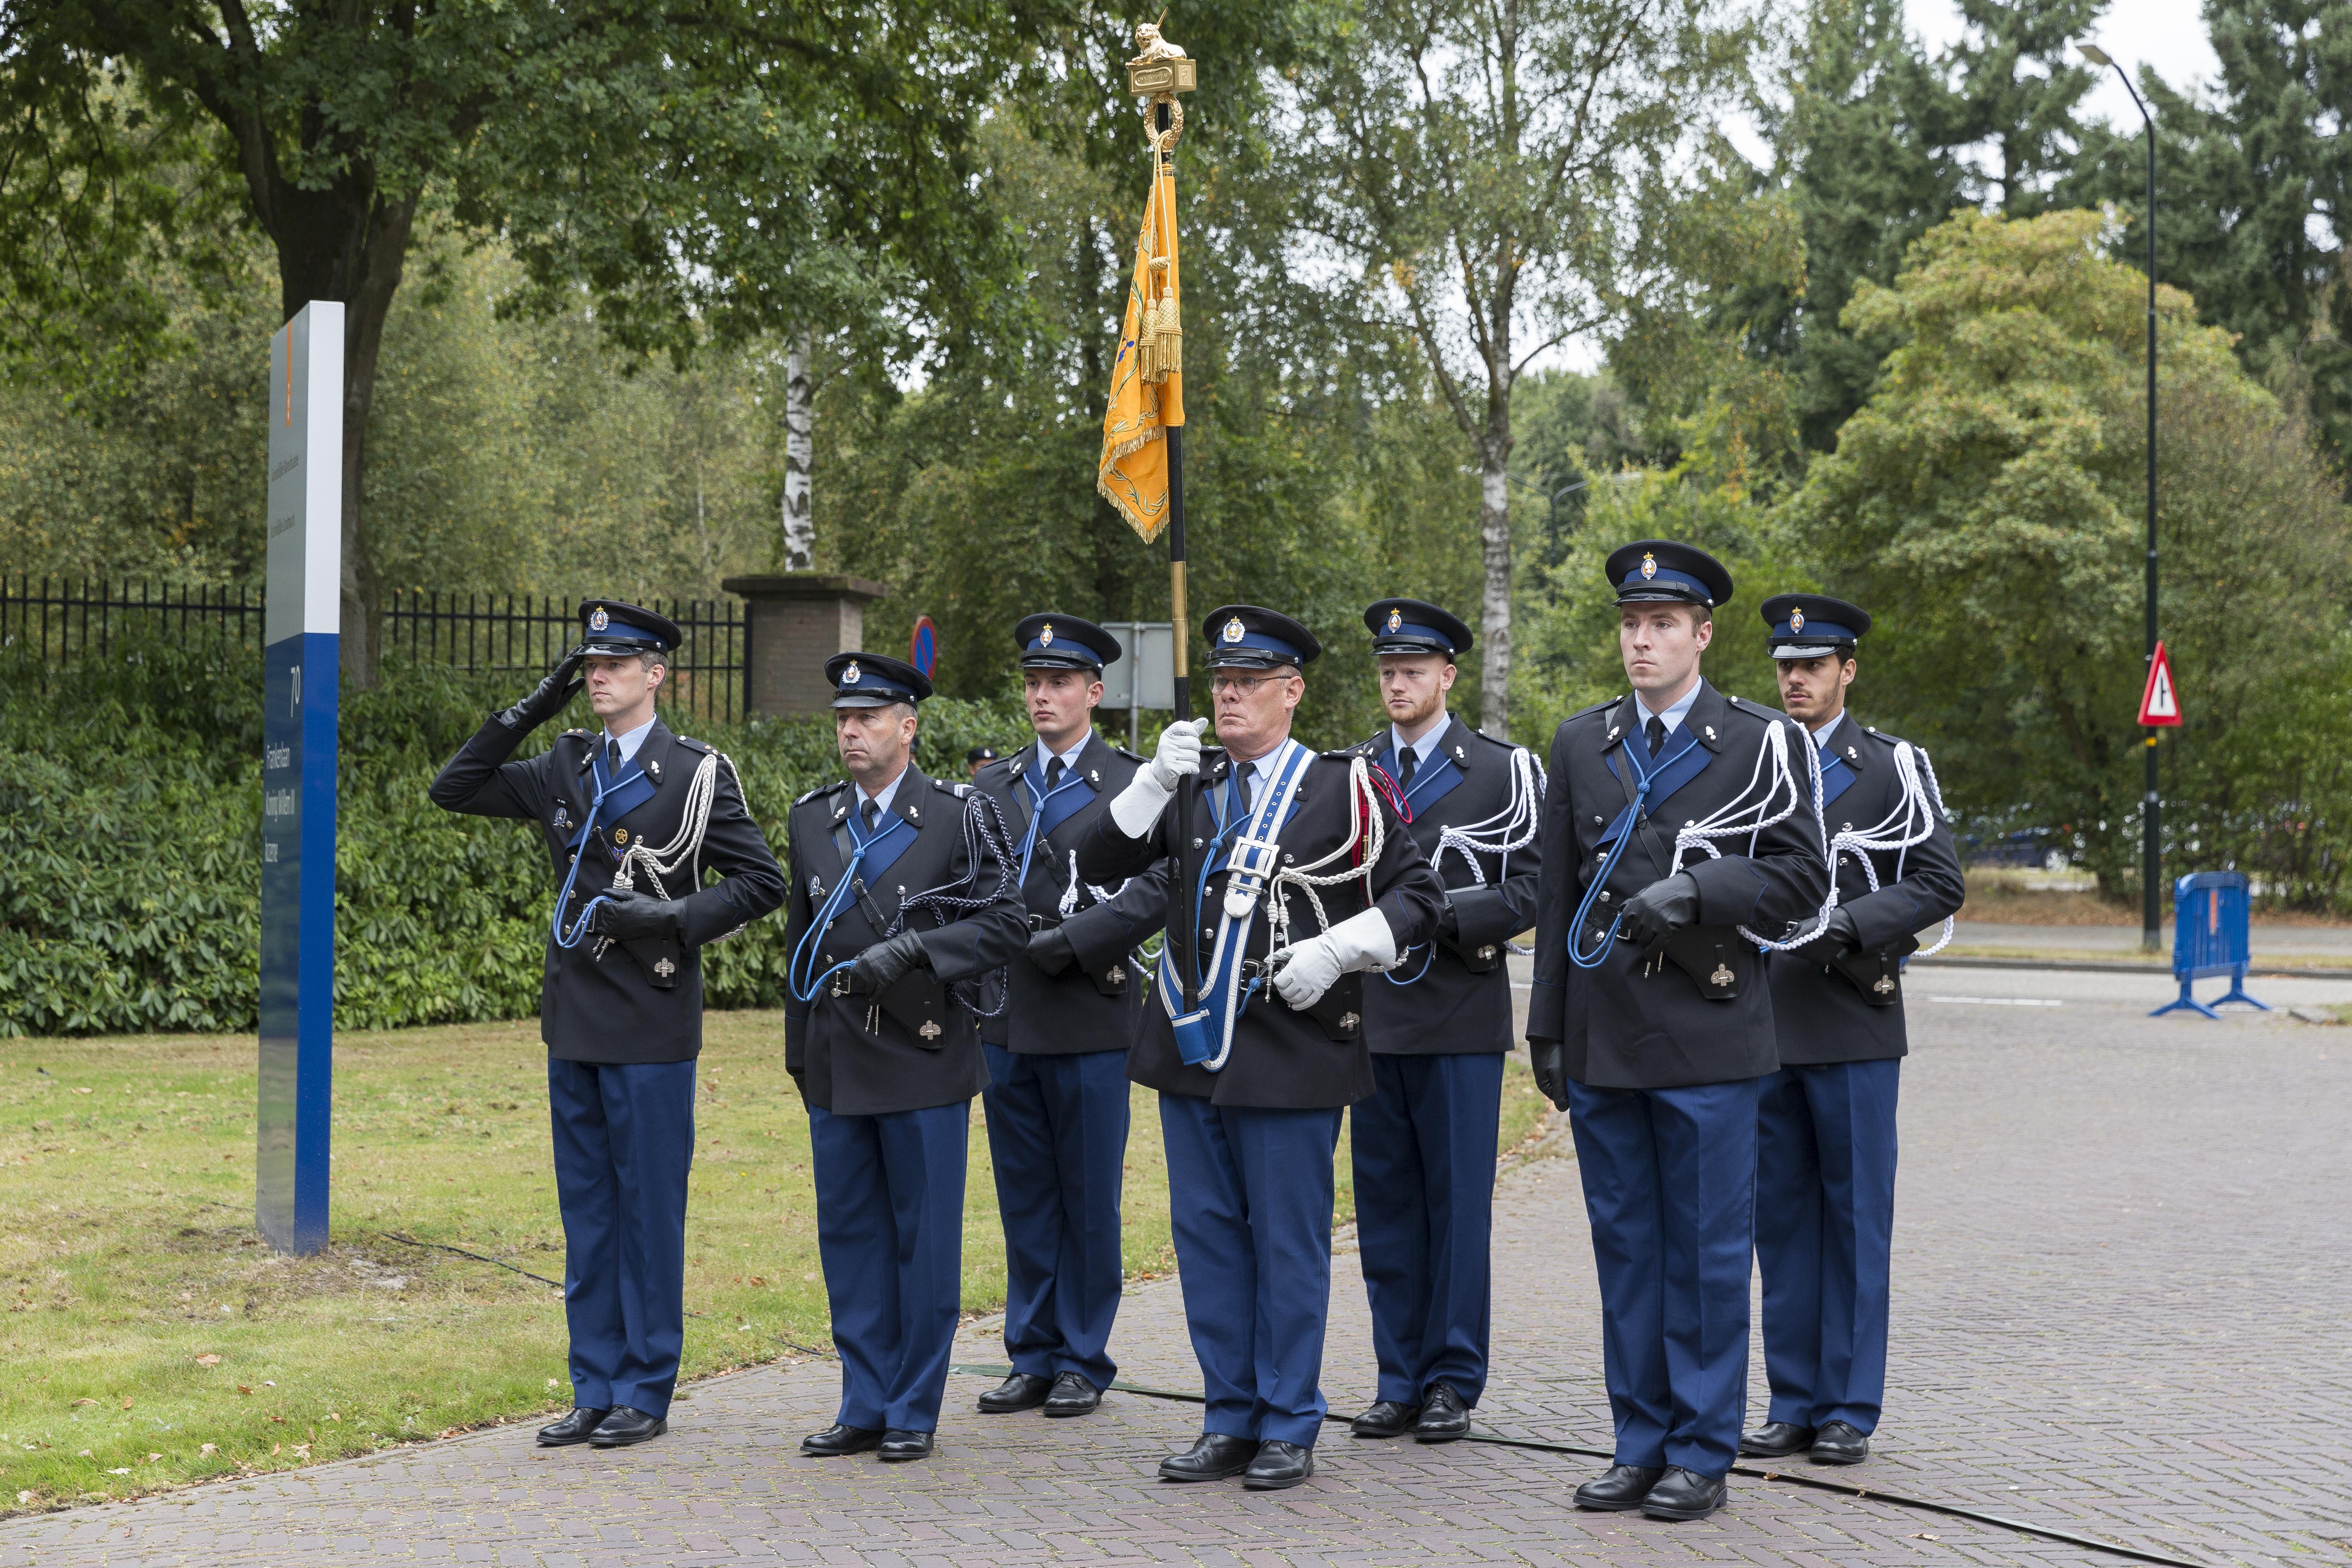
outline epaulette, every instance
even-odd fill
[[[572,728],[562,732],[566,736],[584,736],[587,732],[583,728]]]
[[[701,753],[709,753],[716,750],[710,744],[686,736],[678,735],[673,737],[676,744]]]
[[[824,784],[806,792],[793,800],[793,806],[797,807],[845,787],[847,782],[844,780]]]
[[[1564,722],[1570,722],[1580,719],[1605,711],[1617,706],[1623,700],[1621,698],[1612,698],[1568,715]]]
[[[1116,753],[1139,765],[1148,765],[1151,759],[1121,746],[1113,745],[1110,749]]]
[[[966,797],[971,793],[971,785],[967,783],[957,783],[933,777],[930,782],[935,789],[951,795],[960,799]]]
[[[1890,749],[1897,745],[1908,743],[1917,747],[1917,742],[1908,742],[1905,739],[1882,731],[1874,726],[1861,726],[1866,734],[1887,745]]]

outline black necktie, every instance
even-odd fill
[[[1409,786],[1415,773],[1419,758],[1417,748],[1407,747],[1400,755],[1397,781],[1401,787]]]
[[[1654,760],[1664,746],[1666,735],[1665,726],[1662,718],[1654,716],[1647,721],[1645,731],[1650,756]]]
[[[1049,760],[1045,774],[1045,793],[1049,795],[1053,793],[1063,777],[1065,766],[1062,759],[1057,755]]]
[[[870,798],[864,802],[861,810],[866,834],[869,838],[873,836],[877,826],[880,809],[877,802]]]
[[[617,740],[608,737],[606,745],[607,780],[616,779],[622,763],[622,759]]]
[[[1234,776],[1235,789],[1241,813],[1245,814],[1251,810],[1251,793],[1250,781],[1253,769],[1245,765],[1237,769]]]

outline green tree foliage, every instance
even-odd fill
[[[1967,214],[1923,237],[1893,289],[1864,287],[1847,310],[1848,328],[1899,337],[1881,385],[1789,507],[1789,525],[1826,583],[1870,605],[1881,623],[1865,652],[1862,700],[1935,752],[1951,802],[1979,825],[2060,826],[2110,892],[2130,883],[2138,827],[2140,655],[2144,276],[2101,255],[2099,215],[2064,211],[2021,222]],[[2175,742],[2194,763],[2176,767],[2172,829],[2205,859],[2301,867],[2342,852],[2332,841],[2307,860],[2281,847],[2284,824],[2341,834],[2343,801],[2327,767],[2290,764],[2300,726],[2341,682],[2344,605],[2352,583],[2352,530],[2275,401],[2242,374],[2221,332],[2197,325],[2186,295],[2161,295],[2160,406],[2170,450],[2161,499],[2167,589],[2162,616],[2192,723]],[[2326,878],[2300,870],[2273,890],[2316,897]]]
[[[2337,128],[2352,109],[2352,5],[2341,0],[2209,0],[2204,12],[2221,69],[2218,80],[2199,94],[2183,93],[2144,71],[2140,85],[2156,116],[2158,157],[2158,278],[2195,295],[2201,319],[2235,334],[2247,369],[2284,397],[2306,408],[2319,442],[2340,467],[2352,454],[2352,305],[2345,288],[2345,244],[2352,233],[2352,152]],[[2095,136],[2072,189],[2081,200],[2110,202],[2129,220],[2113,245],[2117,258],[2138,263],[2146,255],[2146,144],[2136,124]]]
[[[47,672],[18,653],[0,657],[13,700],[0,708],[0,827],[21,850],[0,867],[0,1035],[252,1029],[257,1022],[260,679],[257,656],[201,639],[131,641],[117,659]],[[338,788],[336,1026],[359,1029],[530,1016],[536,1011],[546,921],[555,891],[541,837],[525,823],[449,816],[427,802],[426,783],[507,690],[403,666],[395,653],[378,689],[344,696]],[[737,763],[751,810],[777,847],[792,798],[840,774],[828,721],[821,718],[712,726],[670,713],[671,723],[725,750]],[[781,919],[768,919],[704,952],[706,1000],[718,1007],[781,1006],[786,962]],[[968,744],[1005,739],[1021,721],[1010,707],[940,700],[925,705],[918,757],[930,771],[954,778]],[[58,742],[92,734],[110,738],[103,747]],[[552,737],[553,726],[527,743],[526,755]]]
[[[1508,470],[1516,437],[1511,402],[1519,375],[1558,345],[1618,325],[1632,309],[1659,309],[1711,268],[1739,216],[1730,153],[1714,134],[1717,119],[1742,89],[1759,31],[1748,16],[1709,0],[1513,0],[1498,5],[1360,0],[1335,17],[1328,46],[1304,72],[1282,131],[1282,167],[1305,246],[1416,345],[1480,475],[1480,723],[1492,734],[1507,728],[1515,570]],[[1751,268],[1759,236],[1749,228],[1731,246]]]

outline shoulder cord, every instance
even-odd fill
[[[1068,878],[1058,904],[1057,912],[1062,920],[1067,920],[1078,911],[1077,902],[1081,889],[1097,904],[1108,902],[1124,889],[1132,879],[1123,879],[1117,888],[1108,889],[1090,883],[1081,883],[1077,869],[1075,849],[1068,851]]]
[[[689,892],[700,888],[699,856],[717,793],[718,772],[722,762],[741,796],[740,775],[730,759],[715,751],[705,752],[688,784],[678,833],[667,846],[652,850],[641,840],[625,850],[612,883],[615,888],[633,888],[635,882],[632,868],[641,866],[656,896],[670,898],[665,879],[688,869],[685,889]]]
[[[1362,879],[1368,908],[1376,903],[1371,888],[1371,873],[1384,851],[1386,822],[1374,795],[1366,759],[1359,754],[1349,760],[1350,830],[1346,839],[1325,856],[1304,866],[1284,865],[1275,872],[1268,885],[1269,953],[1287,946],[1290,920],[1285,885],[1302,888],[1316,915],[1319,933],[1332,925],[1316,889]],[[1364,850],[1360,865],[1346,870],[1320,876],[1313,874],[1360,847]],[[1282,824],[1276,824],[1274,832],[1278,835]]]
[[[996,800],[983,790],[973,789],[965,795],[961,824],[966,858],[972,870],[962,880],[942,883],[901,899],[898,910],[878,939],[887,940],[904,931],[909,915],[919,908],[930,910],[937,926],[945,927],[957,915],[974,913],[1013,891],[1016,870],[1005,849],[1011,838]],[[992,1017],[1003,1013],[1009,1001],[1009,988],[993,1009],[984,1009],[976,1003],[979,986],[958,981],[947,983],[950,996],[977,1017]],[[953,889],[976,885],[983,846],[992,854],[998,867],[998,881],[992,891],[981,898],[954,893]]]
[[[1810,790],[1801,796],[1789,759],[1790,724],[1776,721],[1768,732],[1748,783],[1733,803],[1701,821],[1685,826],[1677,834],[1668,876],[1680,872],[1684,853],[1694,847],[1704,849],[1711,859],[1722,855],[1712,839],[1748,833],[1752,856],[1762,829],[1790,819],[1808,798],[1812,804],[1818,843],[1822,843],[1827,858],[1825,825],[1820,806],[1821,784],[1818,750],[1807,740],[1801,743],[1807,756]],[[1743,924],[1734,929],[1763,951],[1786,951],[1801,944],[1819,931],[1785,941],[1768,940]],[[1740,805],[1766,773],[1768,762],[1771,772],[1763,794],[1753,806]],[[1834,877],[1818,918],[1824,922],[1838,900]],[[1785,788],[1789,803],[1775,814],[1764,815]]]
[[[1927,754],[1906,742],[1896,742],[1894,761],[1902,790],[1900,801],[1885,820],[1868,829],[1842,831],[1829,838],[1828,854],[1832,868],[1841,851],[1854,850],[1873,892],[1881,886],[1871,854],[1889,851],[1896,856],[1895,877],[1899,882],[1908,847],[1927,839],[1938,820],[1948,820]],[[1919,957],[1934,954],[1951,942],[1955,929],[1954,918],[1947,915],[1938,942],[1911,956]],[[1824,908],[1824,919],[1836,899],[1832,885],[1831,905]]]
[[[1443,857],[1450,848],[1466,862],[1478,888],[1488,886],[1478,856],[1491,853],[1498,858],[1498,877],[1507,878],[1508,855],[1532,844],[1539,828],[1542,798],[1549,784],[1545,771],[1528,747],[1513,747],[1511,755],[1512,783],[1508,799],[1503,810],[1477,823],[1444,827],[1429,864],[1442,878]],[[1526,954],[1533,950],[1507,941],[1503,945],[1513,952]]]

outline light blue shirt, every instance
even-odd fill
[[[1065,752],[1057,753],[1046,752],[1042,737],[1039,742],[1039,756],[1037,762],[1037,770],[1041,777],[1050,764],[1050,759],[1057,755],[1064,766],[1065,777],[1076,772],[1078,757],[1085,748],[1092,731],[1081,731],[1078,739]]]
[[[1652,712],[1638,691],[1633,694],[1641,717],[1636,728],[1646,732],[1648,719],[1654,718],[1662,720],[1667,735],[1671,736],[1684,722],[1702,686],[1703,682],[1695,680],[1687,692],[1662,712]]]
[[[617,749],[621,763],[625,765],[631,761],[649,732],[655,720],[649,718],[646,722],[624,734],[608,736]]]
[[[880,790],[878,794],[869,795],[861,784],[856,787],[862,819],[863,805],[869,800],[874,801],[881,813],[887,814],[897,790],[906,775],[907,770],[902,768],[900,773]]]
[[[1845,721],[1847,717],[1842,710],[1837,718],[1812,733],[1812,739],[1818,750],[1825,753],[1829,751],[1832,740],[1836,732]]]
[[[1442,716],[1420,740],[1409,747],[1416,755],[1415,769],[1416,776],[1428,766],[1432,754],[1435,751],[1449,727],[1447,719]],[[1399,730],[1391,724],[1391,746],[1401,763],[1407,747]]]

